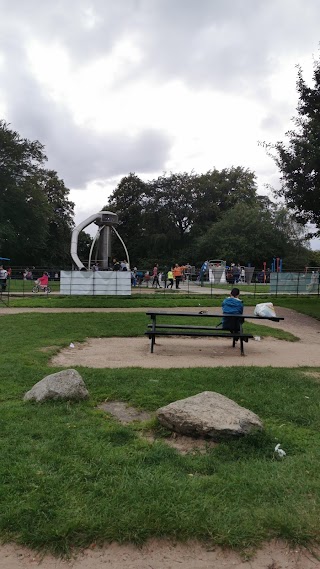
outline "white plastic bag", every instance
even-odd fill
[[[270,303],[263,303],[257,304],[255,308],[254,313],[255,316],[266,317],[276,317],[276,313],[274,308],[273,303],[269,302]]]
[[[275,448],[274,451],[280,458],[284,458],[286,456],[286,452],[282,449],[280,443],[278,443]]]

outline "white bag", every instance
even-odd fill
[[[276,313],[274,308],[273,303],[269,302],[270,303],[263,303],[257,304],[255,308],[254,313],[255,316],[266,317],[276,317]]]

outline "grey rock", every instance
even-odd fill
[[[157,410],[156,414],[160,423],[164,426],[169,429],[188,436],[199,437],[209,437],[217,441],[223,439],[242,436],[248,434],[254,429],[263,429],[263,425],[259,417],[251,411],[240,406],[232,400],[218,393],[209,391],[205,391],[194,396],[179,400]]]
[[[67,369],[47,376],[34,385],[31,390],[26,393],[24,397],[24,401],[33,400],[40,402],[47,400],[77,400],[89,398],[89,393],[81,376],[75,369]]]

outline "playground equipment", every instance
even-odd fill
[[[227,282],[226,279],[226,261],[222,260],[209,260],[208,263],[209,279],[210,283],[217,283],[224,284]]]
[[[206,260],[201,267],[200,272],[199,279],[202,284],[208,274],[209,283],[219,283],[223,284],[226,283],[226,261],[220,260]]]
[[[210,283],[223,284],[234,282],[227,279],[227,269],[225,260],[217,259],[209,260],[204,262],[200,270],[200,274],[199,279],[202,284],[207,274]],[[245,284],[243,283],[249,284],[251,283],[254,271],[254,267],[249,266],[247,267],[241,266],[241,271],[239,279],[239,283]]]
[[[113,271],[111,250],[112,240],[112,233],[114,233],[123,245],[127,265],[130,267],[129,255],[125,244],[115,227],[118,223],[118,215],[109,211],[101,211],[90,216],[77,226],[72,232],[70,253],[77,270],[69,271],[61,271],[60,278],[60,293],[68,295],[131,295],[131,271]],[[98,231],[92,243],[89,255],[88,265],[87,268],[78,256],[78,240],[80,232],[91,223],[98,225]],[[95,248],[94,262],[99,264],[99,270],[91,270],[91,264],[94,248]]]
[[[85,266],[80,260],[78,254],[78,241],[79,233],[87,226],[94,222],[98,227],[97,234],[93,240],[89,255],[88,270],[90,270],[92,256],[95,245],[97,244],[95,258],[95,262],[99,262],[102,270],[106,270],[110,269],[112,257],[111,256],[111,232],[113,231],[123,245],[128,265],[130,266],[129,255],[125,244],[115,227],[118,223],[118,215],[109,211],[102,211],[92,215],[86,219],[75,228],[72,233],[71,244],[71,255],[76,267],[80,270],[86,270]]]
[[[271,266],[271,272],[282,272],[282,259],[278,257],[274,257]]]

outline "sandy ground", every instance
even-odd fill
[[[128,338],[88,339],[85,343],[61,351],[53,360],[54,365],[68,366],[81,365],[92,367],[124,367],[128,366],[155,367],[182,367],[251,365],[285,367],[307,366],[320,367],[319,341],[320,337],[320,323],[308,317],[283,308],[277,309],[277,315],[285,317],[284,321],[277,323],[268,322],[267,325],[281,328],[293,333],[300,338],[299,342],[291,343],[273,339],[252,340],[245,344],[246,357],[241,357],[238,348],[232,349],[230,340],[218,339],[191,339],[186,337],[160,338],[155,347],[155,353],[150,355],[149,338]],[[273,541],[263,546],[248,560],[244,560],[235,552],[194,542],[182,543],[173,543],[169,541],[151,540],[141,548],[130,545],[111,544],[100,548],[94,546],[82,552],[69,561],[56,559],[50,556],[43,557],[25,548],[12,544],[0,546],[0,569],[26,569],[32,567],[39,567],[43,569],[99,569],[103,567],[111,569],[320,569],[320,561],[308,551],[299,548],[291,549],[283,542]],[[61,309],[20,309],[0,308],[0,314],[14,314],[22,312],[61,312]],[[67,309],[63,312],[121,312],[121,309]],[[144,313],[148,309],[134,309]],[[252,313],[248,308],[247,314]]]
[[[260,324],[283,329],[294,334],[300,338],[299,342],[289,342],[272,338],[263,338],[259,340],[250,340],[245,346],[245,357],[241,357],[238,345],[233,349],[231,340],[222,338],[215,338],[161,337],[157,338],[153,354],[150,353],[150,342],[147,337],[129,338],[89,338],[86,342],[75,344],[74,348],[69,347],[59,352],[51,361],[52,365],[70,367],[77,365],[96,368],[117,367],[168,368],[203,367],[234,366],[244,366],[301,367],[305,366],[320,367],[320,352],[319,348],[320,334],[320,323],[310,317],[296,313],[290,309],[277,308],[277,315],[284,317],[285,321],[275,322],[267,321]],[[254,310],[247,309],[246,313],[250,314]]]
[[[113,569],[319,569],[320,563],[309,551],[296,548],[290,550],[287,545],[281,542],[272,542],[263,546],[253,557],[246,561],[233,551],[225,551],[217,547],[212,547],[193,542],[187,544],[173,543],[166,541],[150,540],[143,548],[138,548],[132,545],[122,545],[112,544],[102,548],[94,547],[83,552],[73,560],[65,561],[48,556],[41,558],[29,550],[18,546],[6,545],[1,548],[0,569],[29,569],[33,567],[39,567],[43,569],[100,569],[104,568]]]

